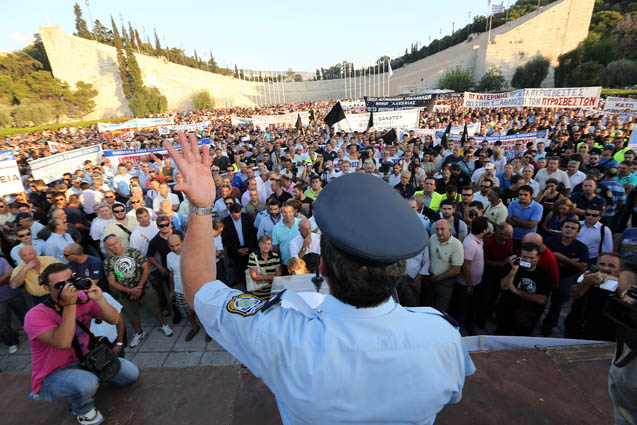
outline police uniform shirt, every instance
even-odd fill
[[[285,291],[280,298],[293,304],[296,309],[283,308],[277,305],[269,306],[262,300],[229,288],[220,281],[208,282],[196,293],[194,303],[195,309],[209,335],[246,366],[269,387],[276,396],[283,424],[358,424],[402,423],[433,424],[437,413],[447,404],[459,402],[465,378],[474,372],[475,368],[462,342],[459,332],[435,310],[430,308],[403,308],[391,299],[374,308],[358,308],[343,303],[329,294],[317,310],[311,309],[295,292]]]

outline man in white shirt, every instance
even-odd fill
[[[575,160],[570,160],[567,167],[567,173],[572,188],[576,187],[579,184],[583,182],[586,178],[586,174],[580,171],[579,170],[580,162]]]
[[[165,200],[170,200],[174,211],[177,211],[179,204],[179,199],[177,195],[170,192],[170,185],[166,182],[161,182],[159,186],[159,193],[153,200],[153,208],[156,212],[160,210],[161,202]]]
[[[80,186],[83,191],[79,194],[79,198],[82,205],[83,210],[87,216],[94,217],[96,216],[95,206],[99,203],[104,199],[104,194],[97,190],[93,190],[89,184],[83,181]]]
[[[139,224],[132,232],[130,236],[130,247],[139,250],[145,257],[147,254],[148,246],[152,238],[156,236],[159,230],[155,222],[151,220],[151,216],[146,209],[141,208],[136,211],[136,217]]]
[[[546,182],[549,178],[554,178],[560,182],[564,183],[565,188],[570,189],[571,185],[569,177],[566,173],[558,168],[560,160],[559,157],[551,157],[548,161],[547,167],[539,170],[535,176],[535,180],[540,184],[540,190],[544,190]]]
[[[589,264],[595,264],[600,253],[607,252],[613,252],[613,239],[611,229],[607,226],[603,225],[600,221],[602,217],[603,209],[600,205],[589,205],[585,211],[585,220],[580,221],[581,227],[576,239],[587,246],[589,254]]]
[[[296,257],[302,259],[307,253],[315,253],[320,255],[320,236],[312,232],[312,225],[309,219],[304,219],[299,222],[298,228],[299,230],[299,235],[298,235],[290,241],[290,257]]]

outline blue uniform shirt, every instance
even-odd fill
[[[266,384],[276,396],[283,424],[433,424],[437,413],[447,404],[460,402],[465,377],[474,373],[475,369],[458,331],[435,310],[430,308],[403,308],[391,299],[374,308],[357,308],[343,303],[329,294],[316,310],[312,309],[294,292],[285,291],[280,298],[293,304],[298,310],[273,305],[262,311],[264,301],[228,287],[219,281],[208,283],[197,292],[194,303],[196,311],[208,333]]]

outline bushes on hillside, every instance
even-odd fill
[[[194,109],[198,110],[205,109],[212,109],[215,105],[214,101],[207,90],[201,90],[193,95],[193,101]]]
[[[542,82],[548,74],[548,70],[550,65],[548,58],[538,55],[530,60],[526,63],[516,68],[511,81],[511,86],[518,89],[525,88],[533,88],[540,87]]]

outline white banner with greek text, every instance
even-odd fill
[[[24,188],[17,163],[12,149],[8,150],[0,151],[0,196],[23,192]]]
[[[46,184],[62,178],[62,175],[66,172],[72,173],[76,170],[83,167],[85,161],[90,159],[93,163],[100,162],[102,157],[102,149],[101,145],[94,145],[64,152],[38,159],[29,162],[34,179],[42,179]]]

